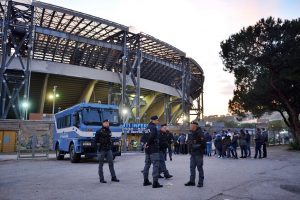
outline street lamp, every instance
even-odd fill
[[[57,93],[56,92],[57,87],[56,84],[53,88],[53,93],[49,95],[49,99],[52,100],[52,114],[56,113],[55,112],[55,108],[56,98],[59,98],[60,95]]]
[[[28,109],[30,105],[28,101],[23,101],[21,104],[22,109],[23,107],[24,113],[23,119],[26,120],[27,119],[27,115]]]
[[[127,132],[124,126],[125,124],[125,119],[128,112],[128,109],[124,107],[123,107],[121,111],[123,122],[123,126],[124,140],[123,139],[124,143],[123,150],[125,153],[127,150]]]

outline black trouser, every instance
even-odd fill
[[[174,154],[179,154],[179,148],[180,148],[179,144],[174,144]]]
[[[172,152],[173,154],[172,148],[172,144],[170,144],[169,143],[168,148],[169,159],[172,159]]]
[[[159,173],[160,159],[160,154],[158,153],[150,153],[152,154],[146,153],[145,156],[145,164],[143,172],[144,178],[144,180],[148,180],[149,172],[149,170],[152,163],[153,168],[152,172],[153,180],[154,182],[158,182]]]
[[[185,154],[185,144],[180,144],[180,152],[181,154]]]
[[[259,153],[259,158],[261,158],[261,142],[255,142],[255,154],[254,158],[258,158],[257,157]]]
[[[250,142],[248,143],[247,144],[247,157],[251,157],[251,146]]]
[[[159,169],[159,173],[162,173],[163,172],[165,177],[169,176],[169,173],[166,167],[165,160],[166,154],[166,150],[162,150],[161,152],[160,150],[160,158]]]
[[[230,151],[230,152],[233,158],[237,158],[237,146],[236,145],[232,145],[229,147]]]
[[[149,153],[145,153],[145,165],[143,171],[144,180],[149,180],[148,178],[149,174],[149,170],[151,165],[151,160],[150,155]]]
[[[104,158],[106,157],[109,167],[109,168],[111,175],[112,178],[116,177],[113,163],[113,155],[111,150],[107,150],[109,151],[100,151],[98,155],[99,157],[99,163],[98,172],[100,180],[104,180],[103,170]]]
[[[241,150],[241,157],[247,157],[247,145],[242,145],[240,146]]]
[[[196,167],[197,167],[199,174],[199,181],[198,179],[199,184],[203,184],[204,177],[203,164],[203,155],[194,155],[192,154],[190,158],[190,182],[195,183],[196,175]]]
[[[265,143],[263,143],[263,156],[264,158],[267,157],[267,146],[266,148],[267,144]]]

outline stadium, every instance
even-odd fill
[[[30,3],[24,3],[24,1],[2,1],[0,6],[1,30],[1,71],[0,76],[1,104],[0,113],[1,119],[38,119],[81,102],[96,102],[104,104],[116,104],[124,111],[123,122],[134,123],[146,123],[153,114],[158,115],[161,122],[174,124],[181,120],[190,121],[190,116],[196,115],[192,118],[200,119],[203,113],[203,93],[204,73],[200,65],[192,58],[187,57],[185,52],[167,43],[145,33],[136,33],[129,27],[98,17],[57,6],[37,1]]]

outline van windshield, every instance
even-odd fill
[[[110,123],[110,125],[115,126],[121,125],[119,123],[119,114],[117,109],[104,109],[102,112],[103,120],[108,119]]]
[[[100,109],[92,108],[84,108],[82,111],[83,123],[86,125],[102,125],[101,113]]]

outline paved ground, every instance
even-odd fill
[[[53,158],[46,160],[11,160],[15,156],[8,156],[0,155],[0,200],[11,199],[95,199],[115,200],[118,199],[126,200],[128,199],[133,200],[140,199],[144,200],[153,199],[157,200],[198,199],[222,200],[229,199],[257,199],[300,200],[300,152],[294,152],[286,151],[284,147],[273,147],[269,149],[269,158],[261,160],[247,159],[232,160],[214,158],[216,157],[205,158],[205,186],[202,188],[182,186],[188,180],[189,174],[188,165],[189,157],[184,155],[174,156],[173,162],[167,161],[168,170],[175,176],[172,180],[159,180],[165,186],[161,189],[153,189],[150,187],[143,187],[141,170],[143,166],[144,154],[127,154],[117,158],[115,162],[115,167],[117,175],[121,182],[119,183],[111,183],[107,163],[104,167],[106,180],[109,180],[107,184],[100,184],[97,175],[97,162],[93,161],[85,162],[77,164],[72,164],[66,159],[63,161],[57,161]]]

